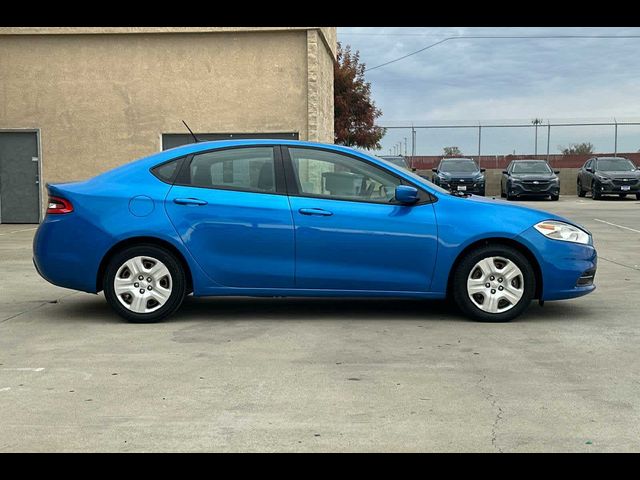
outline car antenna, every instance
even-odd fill
[[[200,142],[200,141],[189,127],[185,121],[183,119],[182,122],[188,130],[194,139],[196,143]]]

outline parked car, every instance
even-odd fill
[[[431,169],[434,173],[432,179],[433,183],[447,190],[454,192],[472,193],[483,196],[485,195],[485,183],[484,168],[479,168],[475,161],[469,158],[442,158],[437,168]]]
[[[636,199],[640,200],[640,168],[628,159],[621,157],[595,157],[586,161],[578,172],[577,183],[577,193],[579,197],[583,197],[590,191],[594,200],[600,199],[602,195],[615,194],[622,198],[626,197],[629,194],[635,194]]]
[[[534,298],[543,301],[577,297],[593,292],[597,257],[591,234],[583,227],[557,215],[482,197],[454,195],[405,169],[347,147],[299,141],[269,140],[237,140],[195,143],[160,152],[81,182],[48,184],[48,211],[33,240],[34,265],[41,276],[55,285],[91,293],[102,292],[115,311],[130,322],[155,322],[175,313],[188,293],[199,296],[406,297],[432,299],[453,298],[464,314],[481,321],[509,321],[523,312]]]
[[[501,183],[501,197],[511,200],[521,197],[536,197],[549,198],[555,201],[559,199],[560,186],[559,171],[553,171],[545,160],[528,159],[512,160],[505,171],[502,172]]]
[[[399,155],[390,156],[392,155],[389,156],[380,156],[378,157],[384,160],[385,160],[405,169],[410,170],[410,166],[407,164],[406,160],[403,156]]]

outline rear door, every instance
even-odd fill
[[[216,150],[195,154],[187,159],[165,201],[167,213],[185,245],[204,271],[219,285],[231,287],[258,288],[282,288],[294,286],[294,241],[293,224],[288,199],[285,192],[280,149],[272,146],[257,146]]]

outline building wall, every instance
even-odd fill
[[[134,159],[159,151],[161,133],[184,133],[183,118],[196,133],[299,132],[299,138],[333,142],[333,61],[335,49],[335,27],[238,28],[221,27],[181,28],[148,27],[138,28],[84,27],[60,29],[40,28],[0,28],[0,129],[40,128],[42,171],[42,183],[84,179]]]

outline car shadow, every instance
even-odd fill
[[[635,202],[639,201],[635,198],[635,194],[629,194],[626,198],[622,198],[616,195],[608,195],[600,197],[597,201],[601,201],[624,202]],[[585,198],[592,199],[591,195],[588,196],[583,198]]]
[[[265,321],[276,320],[293,321],[336,320],[374,321],[403,320],[473,322],[461,313],[455,305],[443,300],[400,299],[380,298],[309,298],[201,297],[188,296],[178,311],[163,322],[169,323],[210,320],[211,321]],[[105,301],[102,295],[91,295],[73,302],[63,302],[48,310],[47,316],[51,319],[69,320],[96,323],[120,323],[124,322]],[[564,321],[574,318],[579,319],[588,314],[588,310],[580,308],[576,302],[549,302],[542,308],[533,302],[513,323],[545,321]]]

